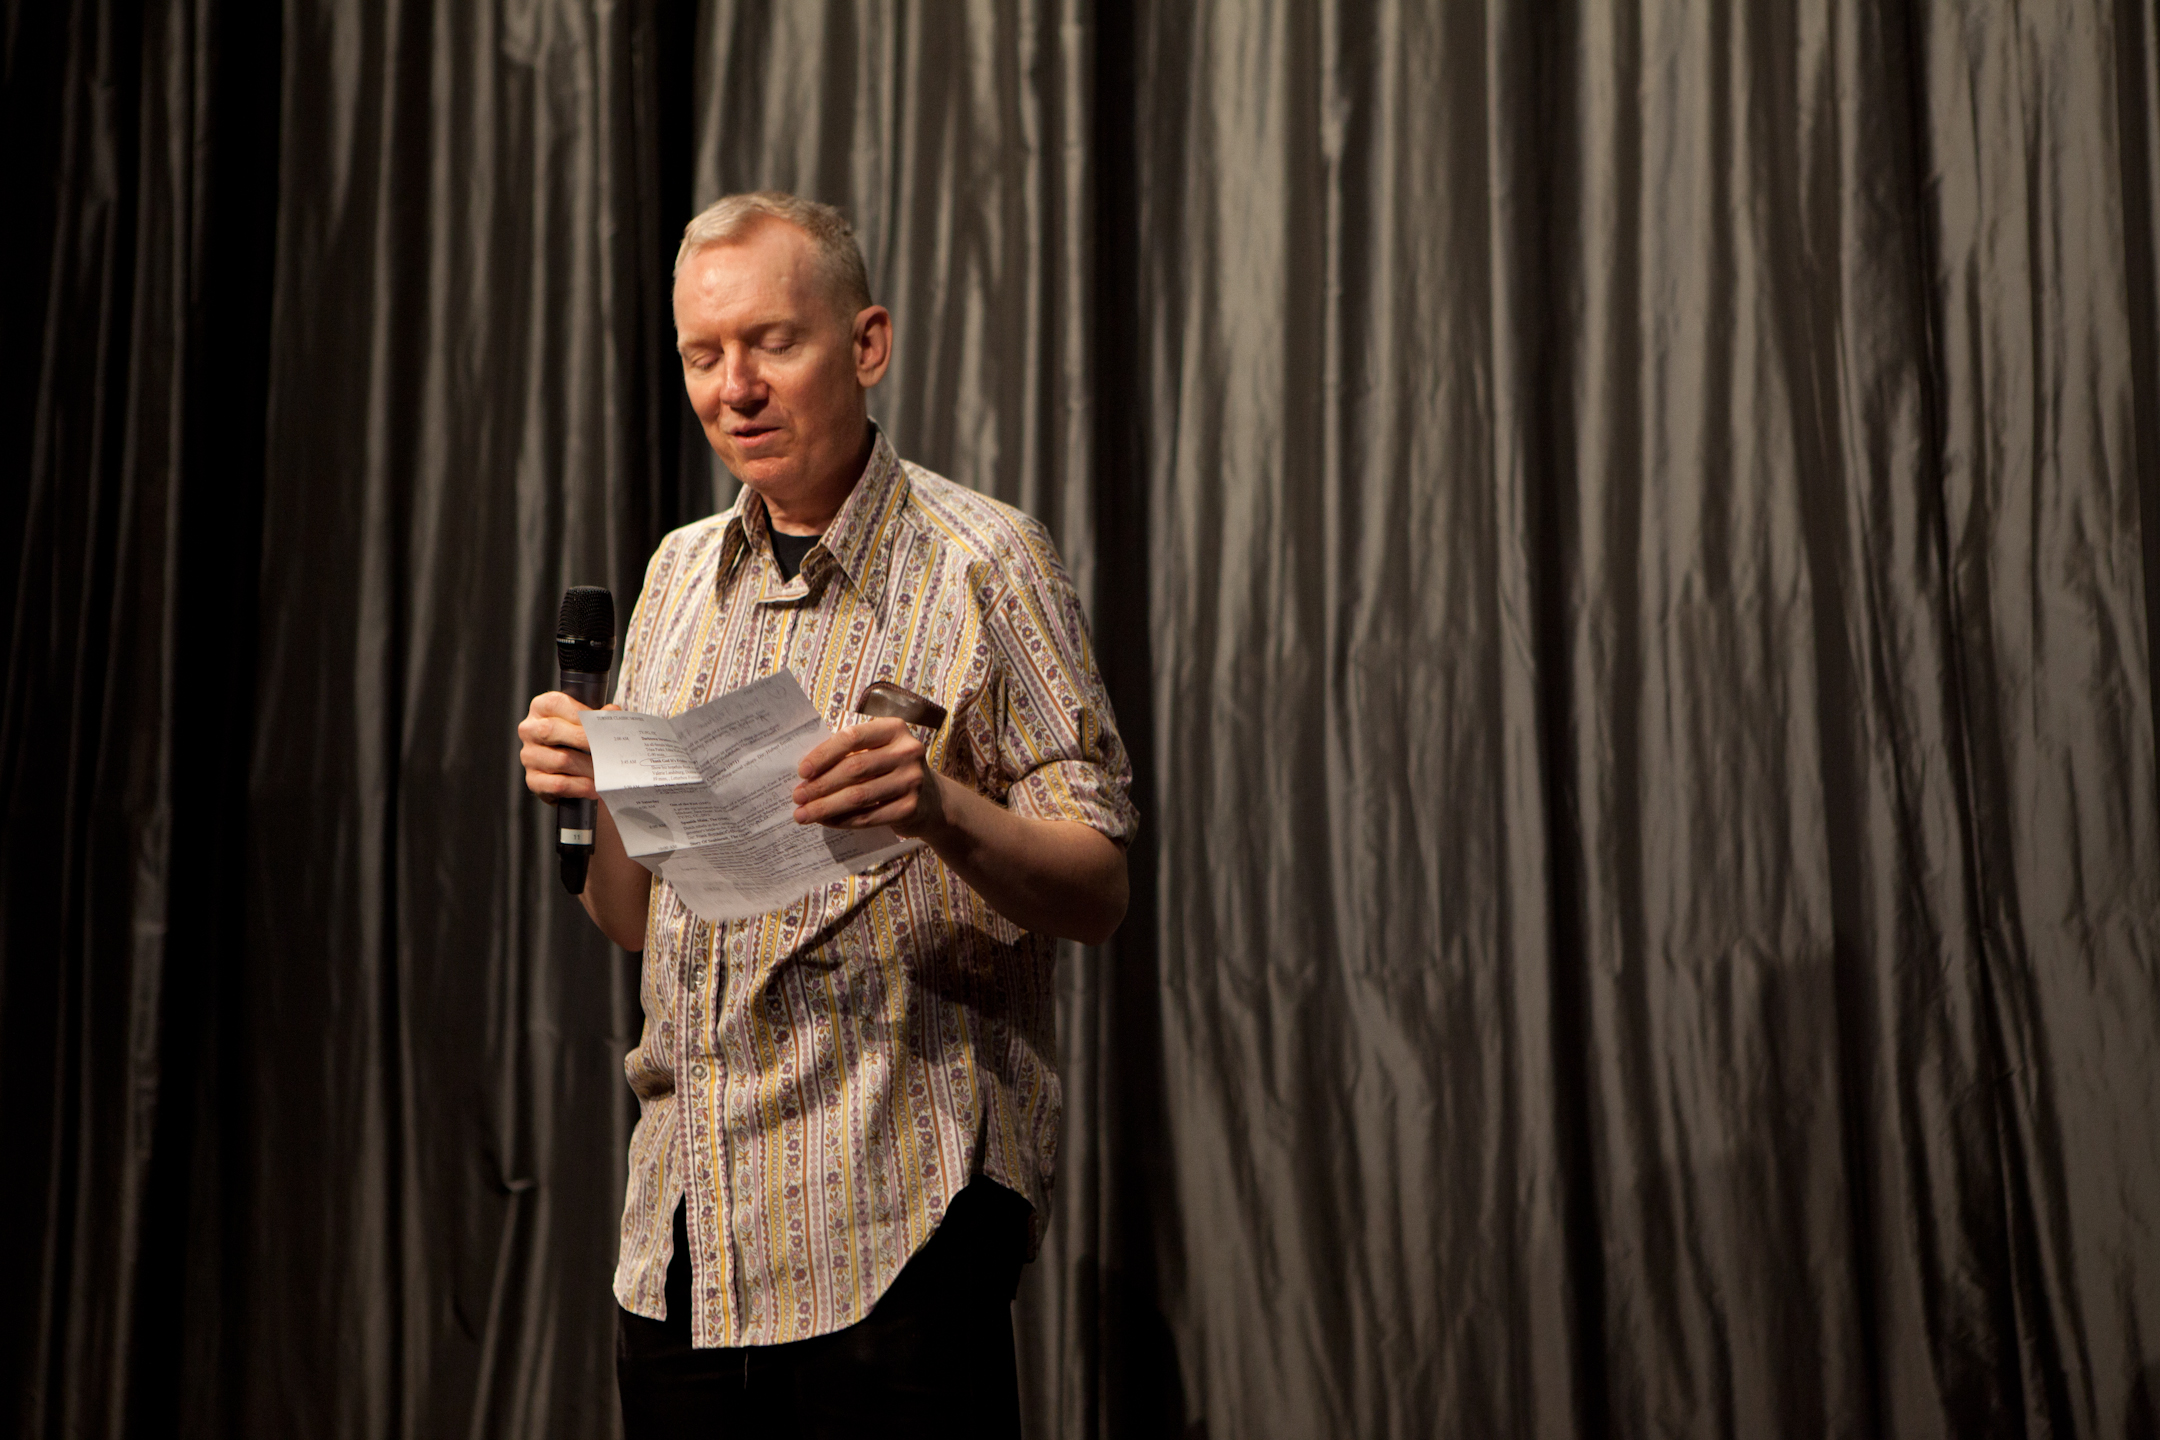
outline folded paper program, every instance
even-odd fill
[[[907,853],[921,843],[904,839],[885,826],[849,831],[794,822],[792,796],[802,756],[830,734],[792,672],[782,671],[673,717],[590,711],[582,717],[594,760],[595,780],[629,855],[670,883],[691,911],[707,921],[739,920],[770,911],[822,886]]]

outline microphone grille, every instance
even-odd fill
[[[611,663],[615,637],[615,619],[612,595],[608,588],[596,586],[575,586],[565,590],[557,630],[558,661],[562,669],[591,673],[604,673]]]

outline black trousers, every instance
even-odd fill
[[[1021,1196],[980,1176],[955,1197],[939,1227],[862,1322],[832,1334],[771,1346],[695,1349],[690,1344],[691,1278],[684,1211],[678,1207],[666,1289],[668,1321],[658,1322],[620,1310],[616,1366],[626,1440],[685,1440],[689,1437],[785,1436],[978,1437],[1017,1440],[1020,1434],[1017,1378],[1010,1310],[1026,1255],[1030,1208]]]

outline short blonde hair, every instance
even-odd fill
[[[708,247],[739,241],[761,222],[776,221],[790,225],[808,237],[830,296],[840,305],[848,319],[873,303],[862,253],[851,225],[838,208],[775,190],[726,195],[697,214],[686,226],[674,265],[675,274],[692,255]]]

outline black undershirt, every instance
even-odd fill
[[[768,532],[780,572],[784,580],[792,580],[796,577],[809,550],[817,544],[822,536],[816,534],[802,535],[788,534],[769,527]]]

